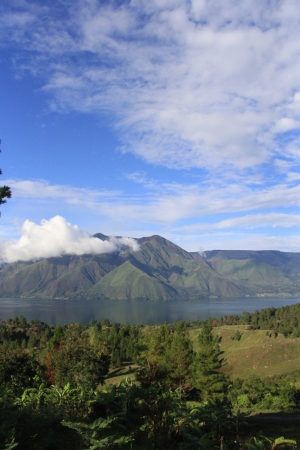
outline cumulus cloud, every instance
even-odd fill
[[[0,250],[1,260],[4,262],[11,263],[17,261],[27,261],[60,256],[68,254],[71,255],[96,254],[116,252],[120,252],[129,247],[133,251],[139,251],[139,246],[137,241],[131,238],[125,237],[118,238],[112,237],[104,241],[92,236],[77,226],[69,223],[62,216],[56,216],[48,220],[42,220],[40,225],[28,220],[25,221],[22,227],[22,236],[16,242],[2,242]]]

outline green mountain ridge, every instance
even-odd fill
[[[17,262],[3,266],[0,270],[0,297],[21,297],[64,298],[68,299],[81,298],[89,299],[100,298],[119,300],[133,300],[142,299],[159,301],[200,299],[210,297],[235,297],[257,295],[300,295],[300,254],[270,251],[225,251],[220,250],[204,252],[203,256],[195,252],[188,252],[163,237],[155,235],[136,239],[140,247],[139,251],[134,252],[129,248],[125,248],[120,252],[81,256],[67,255],[28,262]],[[102,240],[108,240],[108,236],[99,233],[94,236]]]

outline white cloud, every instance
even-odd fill
[[[290,172],[287,174],[287,178],[289,182],[300,181],[300,172]]]
[[[4,180],[5,184],[11,186],[13,193],[13,199],[16,205],[24,205],[25,198],[25,215],[26,210],[36,206],[38,200],[40,209],[44,204],[46,209],[53,202],[52,208],[62,215],[66,207],[70,210],[78,211],[78,209],[117,221],[131,220],[158,224],[174,224],[180,220],[211,215],[234,213],[267,209],[297,207],[300,203],[300,185],[293,185],[284,184],[271,186],[267,188],[246,187],[239,183],[223,184],[222,180],[216,180],[216,184],[208,184],[204,187],[200,184],[165,183],[160,185],[156,180],[148,179],[143,173],[133,173],[127,177],[132,181],[142,185],[146,190],[135,191],[132,195],[119,191],[93,190],[61,185],[52,185],[43,180]],[[296,174],[291,181],[297,180]]]
[[[206,250],[222,249],[251,250],[279,250],[287,252],[299,252],[300,246],[300,238],[298,234],[287,236],[266,235],[260,234],[230,233],[226,234],[222,234],[208,237],[202,237]]]
[[[51,257],[66,255],[100,254],[103,253],[119,252],[129,247],[134,251],[139,251],[139,246],[137,241],[131,238],[118,238],[112,237],[108,240],[104,241],[90,235],[76,225],[72,225],[60,216],[56,216],[49,220],[42,220],[40,225],[28,220],[25,221],[21,229],[22,236],[15,242],[3,241],[0,246],[1,252],[1,261],[11,263],[17,261],[27,261]]]
[[[96,190],[85,188],[80,188],[72,186],[62,185],[55,185],[51,184],[45,180],[31,180],[7,179],[2,182],[8,185],[13,189],[14,197],[25,198],[43,198],[64,199],[71,202],[73,198],[81,202],[94,200],[102,198],[112,197],[118,195],[121,191],[110,191],[105,189],[101,190]]]
[[[212,232],[206,231],[198,233],[182,235],[171,234],[168,238],[187,251],[195,252],[201,243],[201,249],[199,250],[205,249],[205,251],[210,250],[273,250],[287,252],[300,252],[300,238],[299,234],[293,234],[286,236],[281,236],[269,234],[268,235],[261,233],[245,233],[241,230],[227,231],[217,231],[213,228]]]
[[[286,185],[273,186],[264,190],[248,189],[234,184],[226,186],[215,186],[207,187],[204,196],[201,186],[191,186],[187,188],[173,192],[172,195],[165,193],[156,196],[155,200],[149,203],[147,210],[143,209],[143,214],[148,216],[155,220],[171,223],[184,218],[203,217],[215,214],[224,214],[269,209],[273,209],[279,207],[291,207],[299,204],[300,194],[300,186],[290,187]],[[142,218],[136,210],[137,217]]]
[[[229,219],[218,222],[215,226],[216,228],[221,229],[237,227],[248,228],[253,228],[270,227],[274,228],[281,227],[287,228],[292,227],[300,227],[300,215],[292,214],[271,213],[269,214],[261,214],[247,215],[243,217]]]
[[[300,128],[300,122],[289,118],[286,117],[279,119],[275,125],[274,130],[275,133],[284,133],[284,132]]]
[[[300,215],[289,213],[291,214],[279,213],[264,213],[260,214],[254,214],[231,218],[215,222],[202,222],[177,228],[178,231],[193,232],[198,231],[202,231],[206,232],[211,231],[213,234],[215,230],[231,229],[235,230],[239,228],[246,230],[251,230],[257,228],[285,228],[300,227]]]
[[[7,40],[13,25],[19,31],[14,38],[15,44],[28,51],[27,67],[44,78],[44,88],[52,97],[52,108],[85,112],[110,111],[123,140],[122,151],[133,153],[151,163],[180,168],[196,167],[214,171],[216,167],[235,167],[243,171],[273,160],[274,153],[285,156],[286,148],[278,140],[278,135],[299,126],[300,63],[298,58],[300,46],[299,38],[300,10],[293,0],[281,0],[271,3],[265,0],[255,3],[245,0],[214,4],[205,0],[195,2],[181,1],[163,2],[134,1],[119,5],[90,1],[65,2],[58,7],[35,8],[24,0],[19,8],[10,10],[10,21],[2,23]],[[30,20],[20,20],[20,13],[30,15]],[[296,158],[296,151],[289,150],[289,158]],[[290,137],[292,149],[295,138]]]

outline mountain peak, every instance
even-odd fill
[[[105,241],[109,240],[110,237],[101,233],[97,233],[92,236],[95,237],[103,241]]]

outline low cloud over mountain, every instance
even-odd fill
[[[139,245],[135,239],[124,237],[120,238],[112,237],[107,240],[102,240],[89,234],[75,225],[70,224],[66,219],[60,216],[55,216],[49,220],[43,219],[40,225],[26,219],[21,230],[22,236],[16,241],[2,242],[0,249],[0,258],[2,262],[10,263],[21,260],[26,261],[65,255],[67,254],[72,255],[96,254],[116,252],[128,247],[135,251],[139,251]]]

